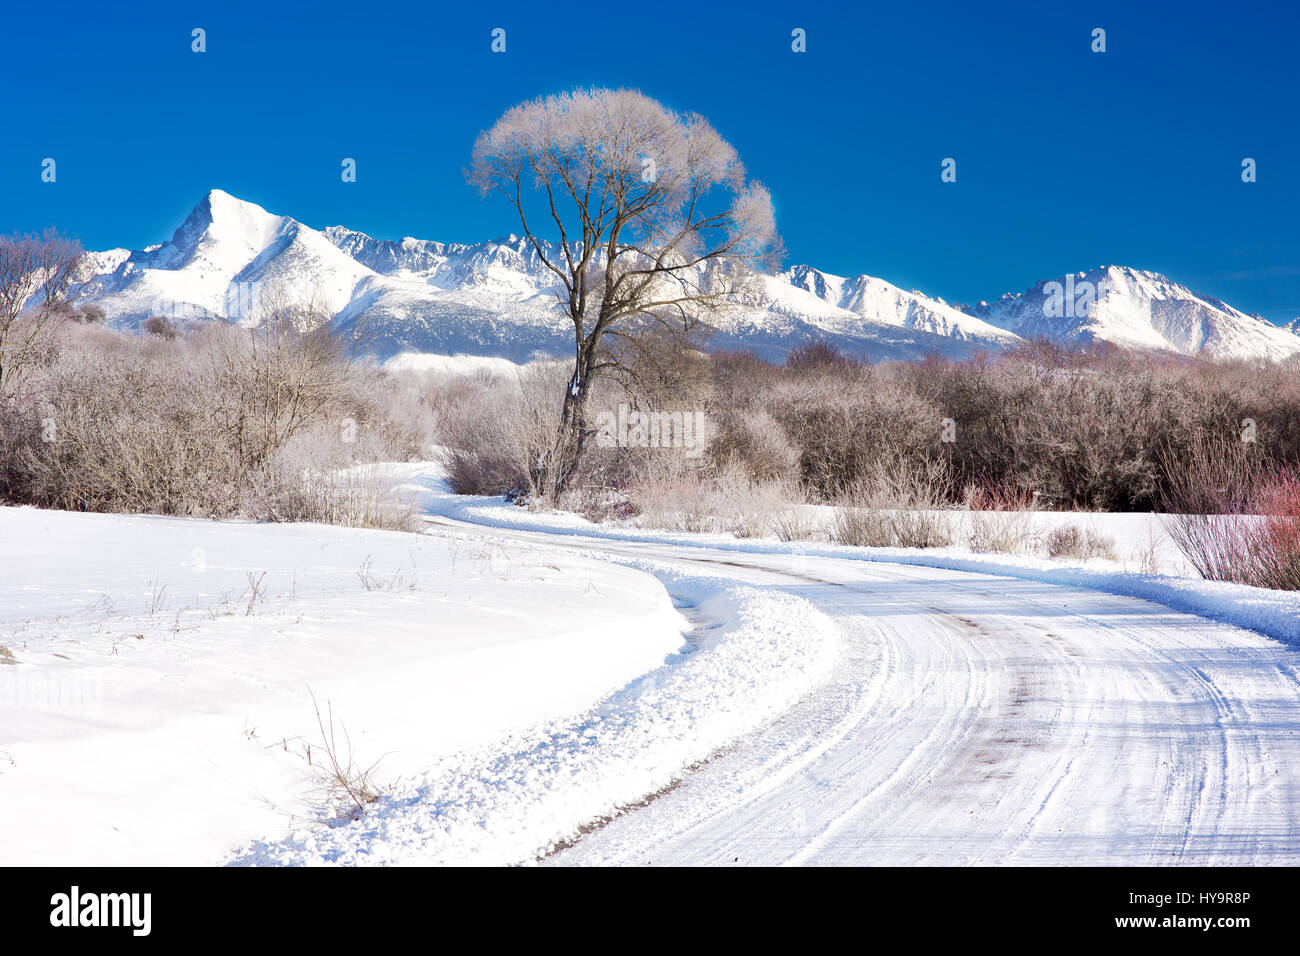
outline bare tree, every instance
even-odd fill
[[[745,301],[754,269],[772,266],[780,249],[770,197],[765,187],[748,180],[734,149],[701,116],[674,112],[635,90],[591,89],[551,96],[514,106],[476,140],[469,179],[484,195],[499,191],[514,207],[533,251],[556,278],[558,298],[575,331],[575,365],[564,396],[556,451],[536,461],[534,486],[556,495],[571,481],[589,434],[585,405],[593,383],[602,374],[615,373],[634,384],[641,373],[625,356],[650,357],[643,344],[654,330],[669,350],[684,348],[706,318]]]
[[[80,243],[48,228],[42,235],[0,236],[0,395],[12,388],[34,360],[44,336],[63,316],[69,289],[73,282],[82,256]]]

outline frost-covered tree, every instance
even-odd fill
[[[0,396],[14,386],[25,371],[38,360],[39,350],[47,333],[64,314],[68,293],[82,258],[81,244],[50,229],[40,236],[32,235],[0,236]]]
[[[639,365],[677,347],[704,321],[745,300],[753,273],[774,263],[780,247],[769,192],[748,178],[735,150],[699,115],[675,112],[635,90],[584,89],[538,99],[512,107],[476,139],[469,179],[485,194],[500,193],[514,206],[532,250],[556,277],[560,303],[574,327],[575,363],[564,397],[555,447],[539,456],[532,475],[535,488],[548,496],[560,493],[570,483],[591,433],[585,408],[592,385],[601,375],[616,374],[635,382]]]

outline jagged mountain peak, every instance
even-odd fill
[[[241,200],[219,189],[212,189],[204,196],[174,233],[170,240],[153,249],[139,254],[136,260],[153,268],[170,269],[180,268],[205,253],[215,268],[221,269],[225,264],[243,260],[265,248],[292,221],[286,217],[273,215],[258,205]]]

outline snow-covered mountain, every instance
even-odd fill
[[[949,337],[986,346],[1004,346],[1016,342],[1017,336],[948,305],[940,298],[929,298],[916,291],[906,292],[881,279],[862,274],[849,278],[834,276],[801,264],[782,274],[778,279],[797,290],[811,293],[838,310],[871,322]],[[796,296],[791,305],[796,308],[807,308],[802,297]],[[773,288],[769,293],[775,302],[782,294]]]
[[[993,303],[981,303],[968,312],[1023,337],[1042,337],[1065,343],[1105,342],[1133,349],[1161,351],[1219,359],[1234,358],[1280,359],[1300,352],[1300,337],[1295,326],[1282,328],[1258,316],[1250,316],[1217,299],[1201,295],[1157,273],[1113,265],[1043,281],[1021,294],[1006,294]]]
[[[343,329],[363,327],[371,349],[383,359],[403,352],[497,356],[520,361],[537,354],[568,354],[572,330],[558,308],[556,280],[526,240],[513,235],[498,241],[458,244],[416,239],[380,240],[338,225],[320,231],[215,189],[202,200],[168,242],[138,252],[119,249],[87,255],[77,297],[98,303],[118,326],[133,327],[155,313],[179,318],[248,320],[267,289],[324,305]],[[933,352],[958,359],[982,351],[995,352],[1037,335],[1067,342],[1110,341],[1120,345],[1218,357],[1280,358],[1300,351],[1300,334],[1199,296],[1161,276],[1114,266],[1042,283],[1024,293],[974,307],[958,307],[867,275],[840,277],[801,265],[778,275],[762,277],[756,306],[716,321],[713,345],[749,349],[775,360],[807,340],[828,340],[847,351],[873,358],[914,359]]]
[[[157,313],[185,319],[245,317],[250,306],[248,291],[278,283],[302,296],[312,293],[340,306],[350,301],[355,289],[371,271],[338,249],[320,233],[286,216],[277,216],[216,189],[205,196],[166,243],[140,251],[113,250],[89,255],[83,267],[89,273],[79,295],[97,301],[111,317],[128,323]]]

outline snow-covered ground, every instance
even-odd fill
[[[1033,523],[1087,523],[1116,539],[1116,561],[1066,562],[947,549],[879,551],[612,527],[448,494],[433,469],[395,469],[428,510],[426,535],[0,509],[0,639],[13,657],[0,676],[0,863],[525,863],[543,857],[550,863],[1296,863],[1300,852],[1300,597],[1191,579],[1157,524],[1142,516],[1033,516]],[[371,765],[383,793],[358,820],[341,816],[318,772],[322,746],[317,704],[359,766]],[[1164,574],[1139,570],[1154,541]]]
[[[450,356],[415,352],[403,352],[387,360],[383,367],[396,372],[433,373],[444,375],[460,375],[471,376],[477,374],[495,375],[508,380],[517,375],[523,366],[503,358],[465,355]]]
[[[750,583],[799,593],[831,617],[841,632],[842,653],[828,682],[782,717],[720,754],[659,800],[618,818],[547,862],[562,864],[1150,865],[1291,864],[1300,860],[1300,654],[1274,640],[1151,603],[1080,588],[931,568],[813,558],[794,573],[781,558],[696,551],[696,561],[733,560]]]
[[[341,750],[349,737],[355,762],[384,784],[429,767],[435,760],[547,720],[578,712],[681,650],[686,624],[654,578],[619,567],[497,542],[487,535],[470,540],[303,525],[258,525],[3,508],[0,519],[0,641],[9,651],[0,673],[0,864],[188,864],[217,862],[247,840],[283,831],[291,821],[328,816],[315,698],[328,726],[331,707]]]

